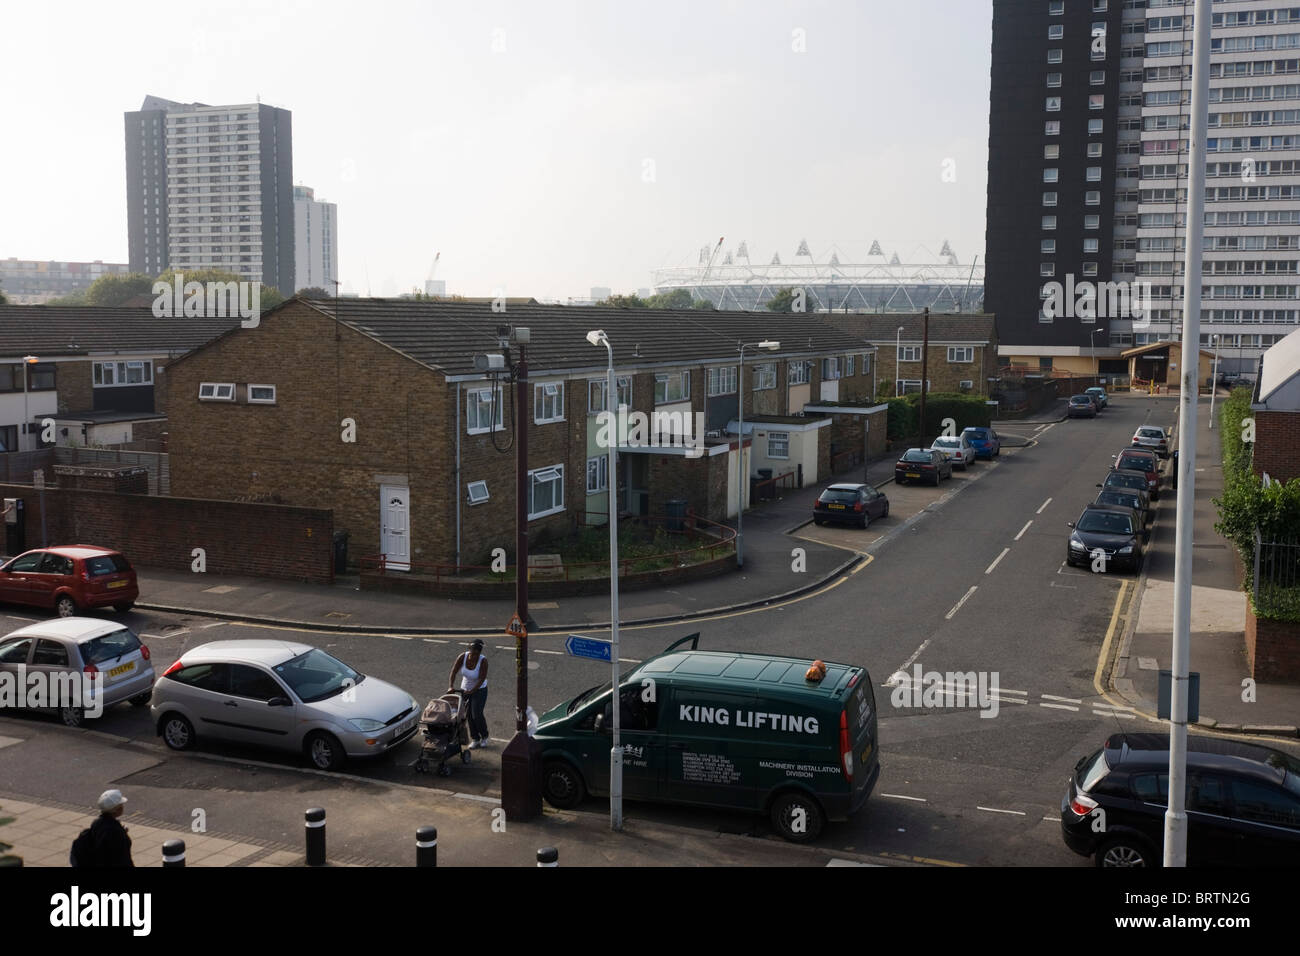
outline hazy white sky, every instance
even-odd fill
[[[7,91],[0,168],[0,258],[127,261],[123,111],[138,109],[145,94],[218,105],[262,101],[293,112],[294,178],[339,207],[340,271],[345,290],[389,296],[422,285],[436,250],[450,293],[582,297],[596,284],[624,292],[651,285],[651,269],[696,263],[700,247],[725,236],[724,250],[746,239],[754,261],[791,260],[801,236],[820,260],[835,241],[852,248],[876,238],[901,255],[948,239],[963,264],[984,252],[991,0],[828,0],[824,2],[727,2],[723,0],[450,2],[68,2],[6,4],[0,29],[0,80]],[[942,181],[947,159],[954,160],[955,182]]]

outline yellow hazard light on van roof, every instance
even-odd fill
[[[813,662],[806,672],[805,679],[811,682],[819,682],[825,678],[826,674],[826,666],[822,660],[818,659]]]

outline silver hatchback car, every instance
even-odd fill
[[[128,700],[137,707],[149,704],[154,675],[149,650],[130,628],[118,622],[96,618],[67,617],[31,624],[0,638],[0,712],[9,707],[57,711],[67,726],[80,727],[87,718],[99,717],[107,707]],[[22,693],[5,694],[5,684]]]
[[[274,640],[230,640],[204,644],[187,651],[155,682],[150,710],[157,732],[172,750],[191,749],[197,740],[209,738],[305,753],[314,766],[327,770],[339,769],[346,757],[374,756],[393,749],[416,733],[421,710],[413,696],[395,686],[358,672],[319,649],[304,644]]]

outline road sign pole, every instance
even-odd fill
[[[620,735],[619,634],[618,533],[616,495],[617,484],[616,467],[617,429],[611,428],[607,456],[607,518],[609,529],[612,703],[612,740],[610,756],[610,823],[612,831],[621,831],[623,824],[623,754]],[[608,356],[606,409],[619,408],[612,345],[606,336],[605,341]]]

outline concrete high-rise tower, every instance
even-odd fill
[[[338,278],[337,257],[337,204],[315,200],[313,188],[296,185],[293,189],[295,248],[295,291],[315,286],[334,294],[333,281]]]

